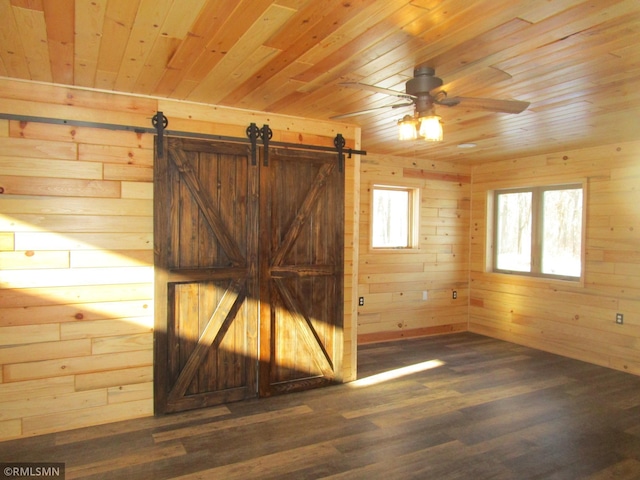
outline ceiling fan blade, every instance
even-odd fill
[[[389,105],[377,107],[372,108],[338,115],[329,118],[333,120],[346,118],[360,115],[373,112],[382,109],[393,109],[405,107],[413,105],[413,102],[405,102],[405,103]]]
[[[527,109],[531,102],[529,102],[514,100],[504,100],[483,98],[461,97],[451,97],[440,100],[435,102],[440,105],[453,106],[460,104],[466,107],[475,108],[488,111],[497,112],[517,114]]]
[[[406,93],[384,88],[357,82],[343,82],[338,85],[355,88],[372,91],[372,92],[384,94],[401,98],[412,99],[416,97]]]

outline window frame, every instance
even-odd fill
[[[544,184],[524,187],[502,188],[490,191],[488,215],[488,227],[490,247],[488,251],[488,268],[493,273],[524,277],[567,281],[584,285],[584,279],[586,252],[586,233],[587,183],[585,179],[558,184]],[[582,189],[582,213],[581,220],[580,275],[576,276],[542,273],[544,223],[543,198],[544,192],[558,190],[569,190],[572,189]],[[497,268],[497,262],[498,231],[497,224],[499,216],[498,205],[498,195],[503,194],[520,193],[531,192],[532,196],[531,215],[531,268],[529,272]]]
[[[369,242],[369,250],[377,252],[383,251],[404,252],[409,252],[419,250],[420,188],[406,185],[401,185],[381,184],[375,183],[370,185]],[[375,190],[400,191],[409,193],[408,204],[408,210],[407,214],[408,218],[407,247],[400,246],[396,247],[384,246],[374,246],[374,218],[375,214],[374,201]]]

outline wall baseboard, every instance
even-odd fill
[[[357,335],[358,345],[383,342],[409,338],[429,336],[468,331],[468,326],[465,321],[464,323],[459,323],[435,326],[395,331],[389,331],[364,334]]]

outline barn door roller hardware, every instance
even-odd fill
[[[258,138],[262,139],[264,148],[263,161],[264,166],[268,166],[269,145],[307,150],[330,151],[335,151],[330,147],[296,144],[284,142],[270,142],[273,132],[266,123],[260,130],[255,123],[251,123],[246,130],[246,134],[252,146],[252,165],[256,165],[256,156],[257,142]],[[338,163],[339,171],[342,172],[343,170],[346,141],[339,132],[334,139],[334,145],[338,155]],[[359,154],[366,155],[366,151],[354,150],[350,148],[346,150],[349,159],[354,153]]]
[[[257,161],[256,159],[257,155],[257,140],[260,136],[261,132],[260,131],[255,123],[251,123],[246,130],[246,134],[250,141],[251,145],[251,154],[252,166],[255,166]]]
[[[152,118],[152,126],[156,129],[157,135],[157,152],[158,156],[163,157],[163,143],[164,132],[168,124],[168,120],[166,116],[164,116],[163,112],[159,111]]]
[[[263,162],[264,166],[268,166],[269,152],[269,143],[273,135],[273,133],[269,126],[266,123],[261,130],[261,137],[263,141],[264,149],[263,158]]]
[[[257,142],[258,138],[262,139],[264,148],[263,155],[263,162],[264,166],[268,166],[269,142],[273,135],[273,132],[267,124],[263,125],[263,127],[259,129],[255,123],[251,123],[246,130],[246,134],[250,141],[252,147],[251,151],[252,165],[256,166],[257,146]]]
[[[338,152],[338,162],[339,172],[342,173],[343,169],[344,157],[343,150],[346,144],[346,141],[342,135],[339,132],[334,139],[334,144]],[[349,158],[351,158],[351,153],[349,153]]]

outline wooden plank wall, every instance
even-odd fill
[[[472,227],[470,275],[470,316],[469,327],[471,331],[640,375],[640,204],[640,142],[618,144],[499,162],[473,167],[471,223]],[[486,207],[488,191],[500,188],[569,182],[586,178],[588,182],[586,227],[586,257],[584,285],[573,283],[488,273],[485,262],[487,243]],[[615,324],[616,312],[624,313],[624,325]]]
[[[463,331],[467,329],[470,184],[470,167],[441,162],[369,154],[361,159],[360,200],[360,235],[358,271],[359,278],[358,295],[364,298],[364,306],[358,307],[358,343],[364,343],[408,337]],[[372,250],[370,246],[371,188],[374,184],[416,187],[420,190],[419,248],[410,250]],[[427,291],[427,301],[423,300],[423,291]],[[452,298],[453,291],[457,292],[457,300]]]
[[[91,128],[0,120],[0,440],[39,434],[152,415],[153,310],[153,135]],[[149,127],[151,117],[160,109],[169,119],[171,129],[243,137],[248,123],[269,124],[274,132],[273,140],[332,146],[335,135],[342,132],[348,147],[360,148],[358,128],[252,112],[0,79],[0,111],[4,113]],[[353,300],[357,276],[354,244],[358,228],[353,213],[358,185],[347,183],[347,237],[345,256],[345,365],[344,378],[350,380],[355,374],[355,304]],[[347,182],[357,182],[358,156],[347,161]]]
[[[4,239],[0,249],[0,439],[33,435],[152,414],[153,238],[152,213],[153,136],[134,133],[0,120],[0,235]],[[98,95],[87,92],[1,81],[2,112],[67,118],[73,108],[84,121],[127,121],[135,117],[138,124],[155,111],[154,100]]]

